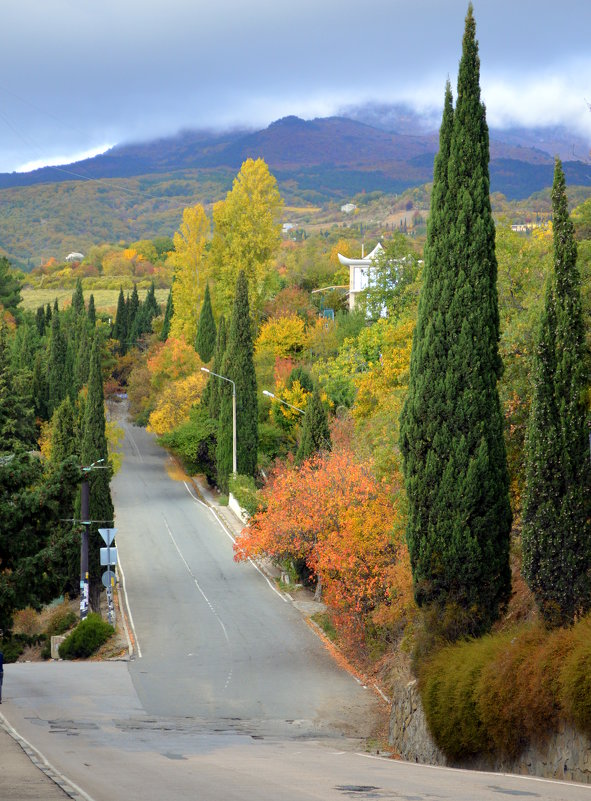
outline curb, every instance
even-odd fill
[[[95,800],[75,784],[68,779],[46,760],[44,756],[12,727],[8,722],[2,713],[0,713],[0,729],[4,731],[17,743],[33,765],[43,773],[58,787],[69,797],[75,801],[93,801]]]

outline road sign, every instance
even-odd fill
[[[108,547],[106,548],[100,548],[100,562],[101,566],[108,566],[113,565],[117,563],[117,547]]]
[[[116,528],[99,528],[98,531],[107,546],[111,545],[116,534],[117,530]]]
[[[112,586],[116,580],[115,572],[111,570],[106,570],[102,575],[102,583],[105,588]]]

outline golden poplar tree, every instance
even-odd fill
[[[171,257],[174,269],[174,280],[172,288],[172,297],[174,312],[170,327],[170,337],[175,338],[183,337],[187,343],[194,343],[199,315],[205,292],[208,276],[208,266],[205,249],[210,228],[209,221],[201,204],[184,209],[182,223],[173,238],[175,249]]]
[[[274,260],[279,248],[281,239],[281,216],[283,201],[279,193],[276,180],[263,159],[249,159],[244,162],[226,199],[215,204],[213,210],[214,230],[211,253],[215,307],[218,312],[229,315],[232,309],[234,290],[239,272],[244,271],[248,284],[248,291],[255,325],[258,321],[262,305],[273,285],[274,273]]]

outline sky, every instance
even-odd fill
[[[190,129],[261,128],[292,113],[306,119],[331,115],[363,103],[407,103],[432,120],[440,116],[446,79],[455,85],[468,0],[206,0],[0,0],[0,23],[3,34],[0,50],[0,173],[74,161],[119,143],[145,141]],[[565,125],[591,145],[591,3],[587,0],[473,0],[481,62],[481,88],[491,127]]]

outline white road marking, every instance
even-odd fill
[[[137,444],[134,439],[129,426],[125,426],[125,431],[139,460],[139,461],[143,463],[143,457]]]
[[[123,595],[125,599],[125,604],[131,627],[133,634],[138,655],[138,658],[142,658],[141,648],[135,627],[126,589],[125,576],[119,556],[119,550],[118,552],[118,569],[121,574],[122,581]]]
[[[224,634],[225,639],[228,643],[230,642],[228,634],[225,626],[211,602],[207,597],[181,551],[174,537],[166,519],[163,514],[164,522],[170,538],[189,574],[192,578],[197,589],[205,601],[208,607],[218,622]]]
[[[195,496],[187,482],[183,482],[185,487],[192,498],[198,503],[210,511],[213,515],[225,534],[229,537],[233,544],[237,543],[235,539],[224,523],[212,507],[202,501],[196,496]],[[265,580],[272,591],[280,597],[285,603],[289,603],[288,598],[276,588],[270,580],[250,557],[248,561]]]

